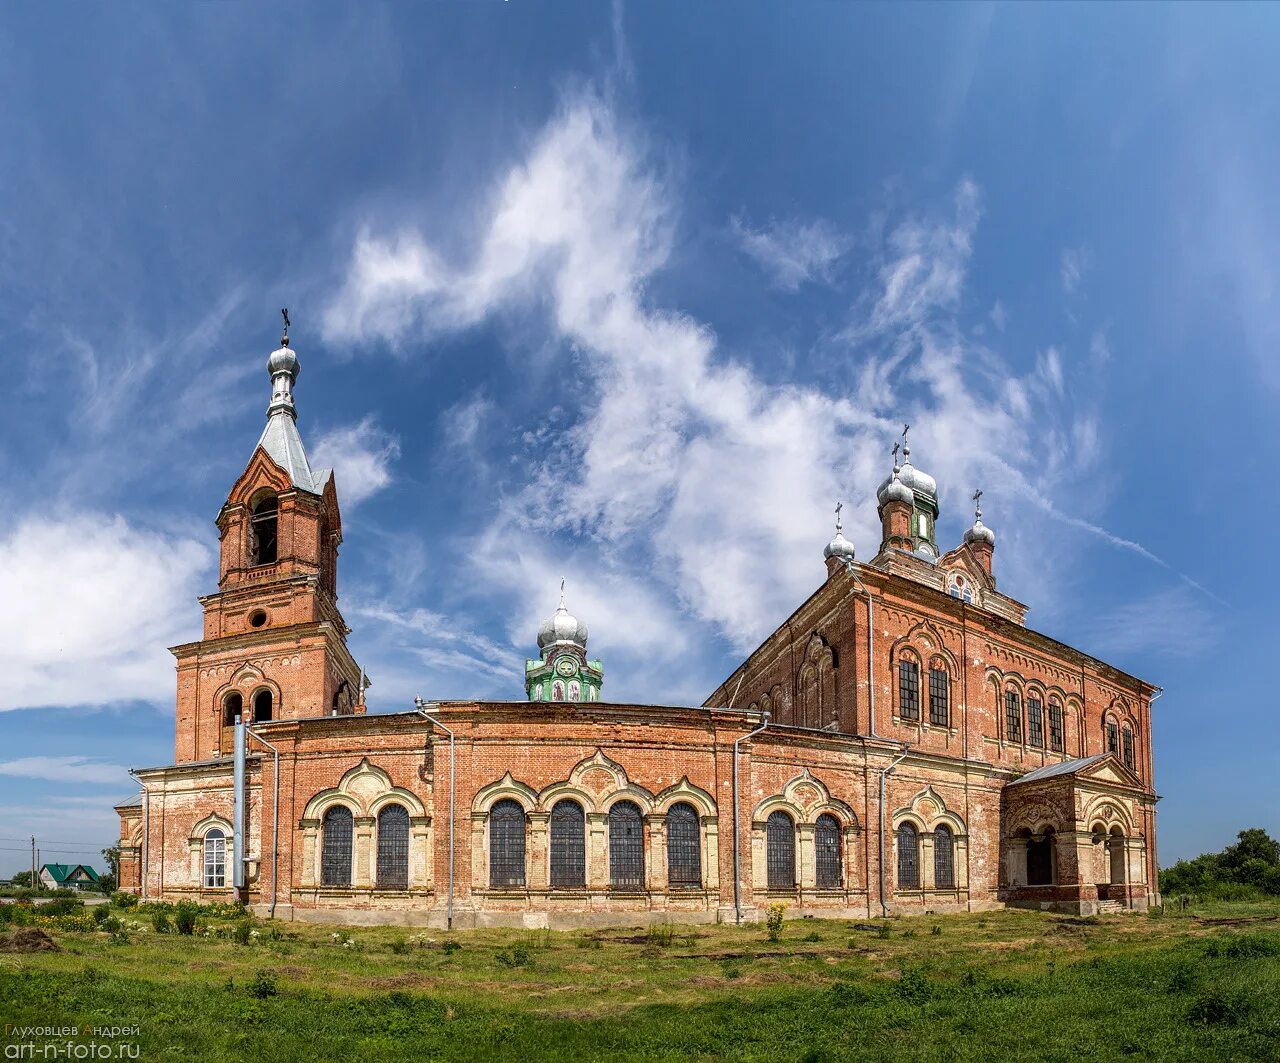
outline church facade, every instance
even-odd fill
[[[601,662],[587,656],[587,628],[562,602],[538,632],[539,657],[525,663],[525,702],[421,702],[410,712],[367,714],[365,675],[351,655],[338,599],[339,501],[333,474],[311,469],[297,426],[293,392],[299,366],[286,338],[267,361],[273,389],[263,436],[217,517],[220,540],[219,587],[205,598],[202,639],[173,649],[177,673],[174,761],[133,771],[141,793],[120,806],[121,886],[151,899],[244,900],[262,913],[285,918],[459,926],[553,926],[754,920],[768,903],[784,902],[790,915],[871,916],[1017,905],[1081,913],[1144,908],[1158,901],[1151,715],[1158,688],[1025,626],[1026,606],[998,591],[993,566],[995,536],[978,515],[959,546],[944,552],[936,540],[937,485],[903,450],[877,494],[883,539],[874,557],[860,562],[837,521],[818,588],[697,707],[608,702]]]

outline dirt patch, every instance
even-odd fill
[[[369,979],[367,984],[372,988],[383,989],[395,989],[426,984],[436,980],[414,973],[405,974]]]
[[[595,965],[585,964],[573,964],[567,965],[564,970],[577,973],[592,973],[598,969]]]
[[[61,951],[50,935],[41,930],[33,928],[21,928],[8,935],[0,934],[0,952],[13,953],[32,953]]]
[[[1205,926],[1236,926],[1262,922],[1268,922],[1280,919],[1280,915],[1261,915],[1236,918],[1197,918],[1195,921]]]

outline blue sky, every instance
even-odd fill
[[[1166,688],[1154,714],[1161,862],[1222,846],[1247,825],[1279,830],[1271,593],[1280,384],[1280,271],[1278,15],[1263,7],[511,4],[457,6],[231,5],[14,8],[0,15],[0,627],[0,873],[25,867],[24,838],[37,832],[47,857],[86,858],[115,835],[110,805],[132,789],[124,770],[172,758],[172,645],[199,637],[198,595],[216,588],[214,516],[261,432],[280,306],[292,308],[301,430],[315,465],[335,465],[345,513],[340,598],[376,711],[402,710],[413,696],[521,697],[521,663],[565,576],[571,606],[589,622],[611,699],[695,703],[820,581],[835,498],[861,558],[877,546],[873,494],[900,423],[911,421],[915,460],[940,480],[943,543],[958,542],[980,483],[1001,588],[1031,605],[1029,624]]]

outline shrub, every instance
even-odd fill
[[[939,936],[943,933],[941,925],[934,925],[931,930],[931,935],[935,936]]]
[[[72,894],[68,895],[56,896],[51,900],[41,905],[39,909],[41,914],[52,916],[72,915],[80,913],[84,907],[83,902]]]
[[[1197,999],[1188,1010],[1187,1017],[1189,1023],[1200,1026],[1237,1025],[1244,1019],[1246,1010],[1239,1001],[1215,994],[1211,994]]]
[[[111,903],[117,907],[122,908],[131,908],[138,904],[139,899],[135,894],[123,891],[117,891],[111,895]]]
[[[236,944],[243,945],[249,945],[253,937],[253,924],[247,921],[236,923],[231,932],[232,939]]]
[[[521,942],[514,945],[510,951],[504,950],[498,952],[496,959],[503,965],[509,968],[532,966],[532,959],[529,949],[525,943]]]
[[[407,941],[404,937],[398,937],[391,940],[389,944],[389,948],[392,953],[398,955],[403,955],[409,952],[409,947]]]
[[[167,913],[163,911],[157,911],[152,913],[152,926],[155,932],[161,934],[165,934],[172,933],[173,929],[170,919]]]
[[[107,905],[96,905],[91,911],[92,918],[101,928],[107,919],[111,918],[109,909]]]
[[[776,902],[766,906],[765,924],[769,941],[776,942],[780,939],[787,905],[783,902]]]
[[[674,928],[669,925],[651,925],[647,933],[646,944],[651,947],[660,948],[666,948],[672,944],[674,937]]]
[[[821,940],[821,936],[816,930],[812,930],[801,939],[805,942],[818,942]]]
[[[916,1003],[925,1002],[932,994],[932,986],[924,972],[920,967],[914,966],[903,969],[897,985],[897,992],[903,999]]]
[[[455,940],[451,939],[446,939],[441,947],[448,957],[462,948],[461,944]]]
[[[178,934],[191,936],[194,932],[199,911],[199,906],[188,902],[181,902],[175,907],[174,924]]]
[[[278,990],[276,976],[270,971],[259,971],[246,987],[248,994],[255,999],[262,1000],[277,995]]]

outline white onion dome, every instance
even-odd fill
[[[993,530],[984,525],[979,514],[975,519],[974,524],[963,534],[964,543],[985,542],[994,547],[995,543],[995,534]]]
[[[295,382],[299,372],[299,361],[295,352],[285,344],[271,353],[268,359],[267,366],[269,374],[274,378],[279,373],[288,372]]]
[[[586,623],[577,619],[568,611],[562,595],[560,604],[553,615],[542,622],[539,628],[537,640],[540,650],[556,643],[571,643],[585,650],[588,634],[588,629]]]
[[[922,494],[935,498],[937,494],[937,484],[934,478],[913,466],[910,460],[910,448],[904,446],[903,451],[904,460],[898,474],[898,479],[915,493]]]
[[[895,466],[893,473],[880,487],[877,494],[878,502],[883,505],[890,501],[902,501],[914,506],[914,490],[900,479],[901,468]]]
[[[844,536],[838,525],[835,534],[824,549],[824,559],[836,558],[841,561],[852,561],[855,557],[855,551],[854,544]]]

